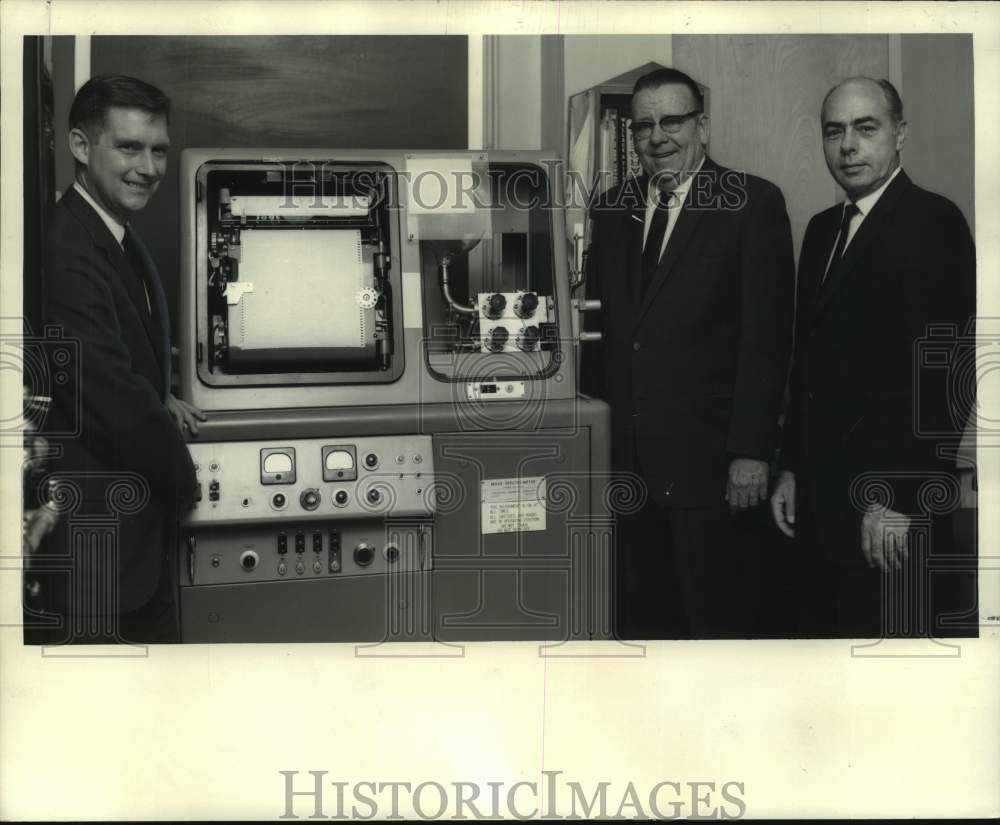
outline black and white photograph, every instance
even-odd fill
[[[0,817],[16,820],[976,817],[1000,815],[996,670],[1000,599],[994,518],[995,304],[999,13],[986,3],[142,3],[15,0],[2,5],[3,561],[0,639]]]

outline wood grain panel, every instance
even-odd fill
[[[467,124],[467,45],[465,37],[341,36],[268,37],[94,37],[93,42],[93,72],[117,71],[135,74],[163,88],[172,97],[184,145],[404,148],[465,148]]]
[[[888,41],[885,35],[737,35],[731,36],[677,35],[674,39],[674,65],[711,89],[711,152],[718,162],[768,179],[782,188],[789,212],[797,257],[806,225],[813,214],[835,203],[838,191],[826,168],[820,139],[819,108],[826,91],[838,81],[856,73],[884,77],[888,69]]]
[[[463,36],[428,36],[122,37],[100,36],[92,39],[92,73],[119,73],[135,75],[162,88],[172,99],[171,158],[167,175],[155,199],[135,220],[161,269],[170,304],[176,308],[179,230],[178,175],[177,152],[186,147],[392,148],[467,148],[467,38]]]

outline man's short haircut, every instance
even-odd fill
[[[886,79],[880,79],[876,82],[880,87],[885,95],[891,118],[895,126],[903,120],[903,104],[900,96],[898,92],[891,82]]]
[[[849,83],[859,81],[868,81],[878,86],[882,91],[885,98],[891,120],[894,126],[899,124],[903,119],[903,103],[898,92],[891,82],[885,79],[876,79],[866,76],[856,76],[847,79],[833,86],[824,97],[821,107],[821,117],[829,98],[836,90]]]
[[[633,97],[642,90],[658,88],[667,85],[682,85],[688,88],[694,99],[698,111],[704,111],[704,102],[703,95],[698,85],[690,76],[679,70],[671,68],[660,68],[648,73],[637,80],[633,89]]]
[[[79,128],[91,133],[103,127],[109,110],[113,107],[138,109],[155,116],[163,116],[169,124],[170,100],[160,89],[134,77],[122,75],[99,75],[91,78],[79,89],[71,106],[68,120],[70,129]]]

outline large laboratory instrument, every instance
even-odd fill
[[[578,302],[573,299],[557,183],[539,153],[202,149],[185,151],[182,160],[181,394],[209,414],[190,448],[197,470],[201,496],[180,530],[181,637],[186,642],[481,640],[498,639],[583,640],[610,636],[611,503],[631,494],[609,476],[608,407],[577,394]]]

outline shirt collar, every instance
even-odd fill
[[[705,161],[705,156],[704,154],[698,164],[687,178],[671,191],[676,194],[678,199],[675,203],[683,204],[686,198],[686,195],[692,184],[694,177],[701,169]],[[658,202],[658,193],[652,179],[651,178],[647,193],[647,203],[652,204]]]
[[[73,186],[78,192],[91,206],[106,225],[109,230],[115,238],[119,245],[123,244],[126,229],[125,225],[121,224],[96,202],[83,186],[79,182],[74,181]]]
[[[879,188],[868,194],[854,201],[862,216],[867,216],[871,211],[880,197],[888,186],[901,171],[901,165],[897,167],[890,176]]]

